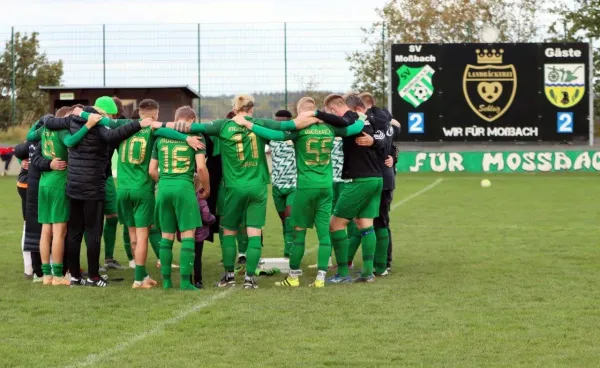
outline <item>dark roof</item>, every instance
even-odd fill
[[[109,90],[120,89],[182,89],[186,91],[196,97],[201,98],[197,91],[188,85],[177,85],[175,86],[39,86],[39,89],[48,91],[55,90],[80,90],[91,89],[100,90],[105,89]]]

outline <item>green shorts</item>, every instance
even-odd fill
[[[64,188],[44,187],[39,187],[38,198],[38,222],[41,224],[49,224],[64,223],[68,222],[70,214],[70,203]]]
[[[280,213],[285,212],[287,207],[292,205],[294,203],[294,199],[296,191],[296,187],[288,188],[278,188],[274,186],[272,188],[272,195],[277,212]]]
[[[325,227],[328,230],[332,210],[333,188],[299,188],[292,208],[291,221],[293,225],[302,228],[312,228],[314,224],[319,228]]]
[[[342,191],[334,209],[333,214],[334,216],[347,219],[360,218],[373,219],[379,216],[379,209],[381,193],[383,185],[383,178],[359,178],[343,185]]]
[[[333,195],[332,206],[332,210],[334,209],[338,200],[344,185],[345,184],[347,184],[343,182],[334,182],[333,185]]]
[[[117,214],[117,196],[115,182],[114,178],[111,176],[106,179],[104,207],[104,215],[110,215]]]
[[[117,212],[120,223],[127,227],[134,227],[139,228],[148,227],[152,225],[154,221],[155,196],[153,192],[147,191],[127,189],[119,189],[117,192]]]
[[[161,187],[159,182],[159,187],[156,198],[155,211],[155,226],[161,229],[162,232],[173,234],[178,230],[181,232],[197,229],[195,228],[202,226],[198,202],[194,188],[191,183],[178,185],[166,186]]]
[[[222,184],[220,184],[217,198],[216,209],[216,215],[217,217],[223,214],[224,203],[225,199],[226,191],[226,187]]]
[[[245,218],[247,227],[261,228],[265,225],[266,215],[267,194],[268,190],[266,185],[258,185],[254,186],[227,188],[225,199],[224,210],[222,216],[223,218],[221,223],[224,228],[230,230],[237,230]]]

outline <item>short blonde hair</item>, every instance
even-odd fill
[[[338,94],[330,94],[325,98],[324,103],[324,107],[329,108],[333,105],[342,106],[346,104],[343,96]]]
[[[297,108],[297,112],[300,113],[306,111],[316,110],[316,103],[314,99],[310,97],[302,97],[298,102],[296,108]]]
[[[187,106],[182,106],[177,109],[175,113],[175,118],[174,116],[175,121],[195,121],[197,120],[197,116],[195,112],[191,107],[186,105]]]
[[[367,92],[362,92],[364,93],[360,93],[359,96],[365,104],[366,105],[374,106],[375,104],[375,100],[371,93]]]
[[[233,103],[233,111],[237,113],[240,112],[249,112],[254,106],[254,99],[252,96],[248,95],[238,95],[234,98]]]

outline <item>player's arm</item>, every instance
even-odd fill
[[[210,196],[210,179],[208,170],[206,166],[206,154],[205,150],[200,150],[195,153],[196,168],[197,174],[204,189],[204,191],[201,196],[204,200]]]
[[[99,120],[98,125],[106,126],[112,129],[114,129],[134,121],[135,120],[127,119],[111,119],[107,117],[102,117],[100,121]],[[79,114],[80,117],[88,121],[89,121],[89,117],[94,114],[85,111],[81,111]]]
[[[41,140],[41,138],[43,130],[43,126],[40,126],[39,121],[32,125],[26,136],[26,140],[29,141],[37,141]]]
[[[187,133],[204,133],[208,135],[213,136],[219,135],[222,124],[227,120],[217,120],[211,122],[203,123],[195,122],[190,125],[183,122],[163,122],[161,127],[166,128],[173,129],[180,132]]]
[[[128,138],[139,131],[143,128],[148,127],[153,125],[151,120],[138,121],[134,120],[134,121],[119,127],[115,129],[109,129],[105,127],[97,127],[100,137],[104,142],[112,144],[117,144],[124,140]]]
[[[336,136],[344,137],[356,135],[360,133],[363,130],[364,126],[364,121],[362,120],[357,120],[351,125],[347,127],[342,128],[333,126],[330,126],[333,130]]]
[[[399,122],[397,120],[393,119],[392,119],[390,123],[393,130],[393,135],[392,140],[395,141],[399,141],[400,139],[401,130],[401,126]]]
[[[204,149],[206,148],[204,143],[202,141],[198,136],[188,135],[177,131],[172,129],[164,128],[160,128],[153,131],[153,136],[158,137],[162,137],[175,140],[184,141],[191,147],[195,150]]]
[[[314,112],[313,111],[314,116],[318,119],[324,122],[333,126],[340,127],[347,127],[353,123],[351,122],[350,122],[343,118],[336,115],[327,113],[318,110]]]
[[[41,120],[46,127],[51,130],[58,130],[69,129],[73,118],[73,114],[66,117],[60,118],[53,117],[52,115],[45,115]]]
[[[294,120],[282,121],[281,122],[273,120],[267,119],[254,119],[246,116],[246,120],[252,121],[254,123],[259,124],[269,129],[283,131],[300,130],[320,121],[313,116],[305,115],[301,114],[296,118]],[[236,116],[232,120],[239,120],[242,118]]]
[[[60,131],[60,135],[59,136],[62,142],[68,147],[73,147],[80,143],[80,142],[85,136],[89,131],[91,129],[99,122],[99,115],[97,115],[92,117],[74,134],[70,134],[68,130],[64,130]]]
[[[253,132],[258,136],[264,139],[272,141],[283,141],[293,139],[296,137],[290,132],[286,132],[277,130],[273,130],[266,127],[260,125],[252,120],[243,119],[235,119],[235,116],[233,120],[236,124],[245,127]]]
[[[149,174],[154,181],[158,182],[159,177],[158,166],[158,155],[157,144],[155,141],[155,143],[152,150],[151,159],[149,166]]]
[[[51,164],[52,160],[47,159],[42,156],[41,151],[41,144],[38,144],[31,156],[30,165],[34,166],[36,168],[40,171],[48,171],[52,170]]]

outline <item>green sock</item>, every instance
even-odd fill
[[[290,256],[291,249],[294,239],[294,228],[291,221],[291,217],[287,217],[285,220],[284,229],[284,257],[289,258]]]
[[[160,255],[159,253],[161,264],[161,273],[164,281],[163,286],[166,289],[172,287],[171,272],[171,268],[173,256],[173,240],[162,238],[160,244]]]
[[[242,230],[238,231],[237,235],[238,247],[238,252],[244,254],[246,253],[248,246],[248,237],[246,233],[246,232],[245,228],[242,232]]]
[[[353,262],[353,260],[356,254],[361,243],[362,237],[361,239],[360,233],[356,232],[354,235],[349,238],[349,246],[348,251],[349,257],[348,261],[349,263]]]
[[[387,228],[380,228],[375,230],[376,238],[375,260],[374,263],[376,273],[380,274],[384,272],[387,268],[387,252],[389,245],[389,232]]]
[[[56,263],[52,264],[52,272],[54,277],[63,277],[63,263]]]
[[[223,244],[223,236],[224,236],[223,232],[223,228],[221,227],[219,227],[219,235],[218,233],[219,238],[221,247]]]
[[[222,256],[224,268],[226,272],[234,272],[235,261],[236,255],[236,236],[232,235],[224,235],[222,243]]]
[[[343,277],[348,276],[349,272],[348,267],[348,253],[349,241],[347,236],[346,229],[335,231],[331,233],[331,240],[333,247],[335,255],[338,268],[338,274]]]
[[[294,229],[293,231],[294,237],[294,241],[291,247],[290,252],[290,260],[289,264],[291,270],[299,270],[300,268],[302,259],[305,252],[305,241],[307,229],[299,230]]]
[[[42,264],[41,268],[44,276],[52,276],[52,271],[51,266],[48,262],[48,264]]]
[[[195,252],[195,238],[182,238],[181,241],[182,246],[180,256],[180,275],[181,279],[180,284],[180,289],[183,290],[196,289],[190,281],[190,276],[191,276],[194,264]]]
[[[149,232],[149,242],[158,260],[160,252],[161,230],[158,228],[151,228]]]
[[[363,229],[358,229],[362,236],[362,243],[363,267],[361,275],[362,277],[370,276],[373,272],[373,263],[377,240],[373,226]]]
[[[136,282],[142,282],[147,275],[147,273],[145,265],[143,265],[141,266],[136,264],[135,268],[135,272],[134,279]]]
[[[252,237],[248,237],[247,261],[246,270],[246,275],[250,277],[254,276],[260,260],[262,250],[261,237],[259,236],[254,236]]]
[[[129,261],[132,261],[134,258],[132,253],[131,244],[128,228],[125,225],[123,228],[123,237],[124,247],[127,257]]]
[[[110,259],[114,258],[114,252],[116,240],[116,235],[118,220],[116,217],[106,218],[104,226],[103,235],[105,247],[105,259]]]
[[[332,248],[330,235],[326,235],[325,237],[319,239],[319,245],[317,259],[317,266],[319,271],[327,272],[329,264],[329,256],[330,258]]]

